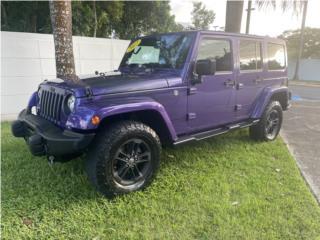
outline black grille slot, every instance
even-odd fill
[[[61,113],[63,101],[63,95],[51,91],[43,90],[42,89],[41,93],[39,105],[39,110],[38,114],[42,117],[48,120],[52,121],[56,123],[60,122]]]

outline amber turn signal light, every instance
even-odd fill
[[[100,118],[97,116],[93,116],[91,120],[92,124],[94,125],[98,125],[100,122]]]

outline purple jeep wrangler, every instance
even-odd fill
[[[286,47],[282,40],[264,37],[208,31],[192,31],[154,35],[138,38],[132,41],[123,58],[118,70],[106,73],[98,72],[91,76],[82,77],[79,84],[67,82],[44,81],[30,99],[27,108],[22,111],[12,126],[13,136],[24,138],[32,154],[36,156],[46,155],[49,161],[64,161],[75,157],[82,153],[87,152],[86,170],[89,178],[98,191],[109,197],[145,188],[151,183],[159,166],[161,149],[161,145],[175,145],[191,141],[196,141],[227,132],[236,128],[250,127],[250,137],[256,140],[272,141],[277,137],[282,123],[282,111],[288,109],[290,94],[288,90]]]

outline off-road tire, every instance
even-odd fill
[[[252,139],[258,141],[271,141],[275,140],[278,135],[281,128],[283,118],[283,114],[281,104],[277,101],[271,101],[266,108],[260,120],[257,124],[250,127],[249,130],[249,134]],[[278,124],[273,134],[268,134],[267,130],[266,130],[268,122],[268,116],[269,118],[271,113],[275,113],[278,114]]]
[[[86,164],[86,169],[89,180],[99,192],[109,198],[146,188],[151,182],[155,176],[160,164],[161,146],[160,140],[155,131],[148,126],[142,123],[134,121],[122,121],[106,127],[99,132],[89,149]],[[117,152],[126,141],[130,141],[131,138],[143,140],[148,146],[150,150],[150,154],[151,158],[148,172],[146,174],[143,178],[143,182],[137,186],[132,188],[125,187],[117,183],[114,173],[114,160]]]

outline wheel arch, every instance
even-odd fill
[[[289,103],[289,91],[287,87],[283,86],[284,87],[276,88],[267,88],[265,89],[257,100],[257,102],[254,107],[251,116],[251,118],[258,119],[256,118],[261,118],[262,115],[265,110],[265,109],[270,101],[279,101],[283,110],[287,110]]]
[[[283,110],[286,110],[288,106],[288,93],[284,91],[279,91],[281,92],[277,92],[272,95],[270,99],[272,101],[278,101],[280,103]]]
[[[118,121],[127,120],[132,120],[136,121],[141,122],[147,125],[155,131],[159,137],[163,145],[169,145],[173,143],[177,138],[176,133],[173,127],[172,122],[162,106],[163,109],[160,111],[154,108],[148,108],[133,110],[114,112],[110,113],[106,115],[102,118],[100,123],[98,129],[105,128],[114,123]],[[126,108],[121,108],[124,109]]]

